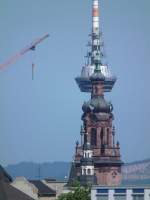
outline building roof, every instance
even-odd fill
[[[107,113],[111,113],[113,109],[113,107],[111,103],[106,101],[103,95],[95,97],[94,97],[87,102],[84,102],[83,107],[82,105],[82,109],[84,113],[88,113],[93,111],[95,113],[100,113],[98,112]]]
[[[41,197],[45,197],[56,196],[56,191],[55,191],[43,183],[42,181],[38,180],[29,180],[29,182],[35,185],[38,190],[38,195]]]
[[[76,176],[77,172],[77,169],[75,165],[75,162],[72,162],[71,165],[70,173],[69,178],[67,185],[68,186],[72,186],[74,182],[78,181],[79,179],[77,178],[80,178]],[[79,162],[80,164],[80,161]]]
[[[51,178],[45,178],[44,180],[48,183],[60,183],[64,184],[68,182],[66,178],[66,180],[59,180]]]
[[[0,180],[0,200],[35,200],[33,199],[20,191],[12,186],[8,183],[2,180]]]

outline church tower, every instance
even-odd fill
[[[83,125],[81,128],[81,144],[77,143],[75,155],[70,174],[69,180],[69,184],[76,180],[80,181],[82,185],[90,184],[94,184],[112,186],[118,186],[121,182],[121,166],[122,164],[120,152],[120,146],[119,142],[115,143],[115,128],[113,124],[114,117],[113,112],[113,108],[112,104],[105,99],[104,94],[106,92],[110,92],[112,89],[116,81],[116,77],[112,75],[110,71],[108,66],[104,62],[104,44],[102,38],[102,34],[100,30],[99,21],[99,0],[93,0],[92,13],[92,31],[90,43],[90,48],[87,56],[88,60],[86,64],[82,69],[81,76],[77,77],[76,81],[79,87],[82,92],[87,92],[91,94],[90,101],[84,102],[82,108],[83,112],[82,117]]]

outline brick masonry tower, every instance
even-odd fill
[[[113,107],[111,103],[106,101],[104,95],[105,92],[110,92],[112,89],[116,81],[116,77],[112,75],[108,67],[104,62],[104,44],[102,40],[102,33],[100,32],[99,19],[99,0],[93,0],[92,11],[92,33],[90,36],[91,38],[89,44],[90,48],[88,52],[86,65],[82,69],[81,76],[77,77],[76,81],[79,87],[82,92],[87,92],[91,93],[91,97],[89,101],[83,103],[82,109],[83,113],[82,118],[83,124],[81,127],[81,145],[78,141],[76,144],[76,149],[74,159],[72,163],[69,180],[69,184],[71,184],[77,180],[83,185],[92,184],[96,184],[105,186],[118,186],[121,182],[121,167],[122,163],[120,153],[120,147],[119,142],[115,143],[115,128],[113,124],[114,117],[113,113]]]

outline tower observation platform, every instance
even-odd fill
[[[85,76],[81,74],[82,75],[75,78],[75,79],[82,93],[83,92],[91,93],[92,89],[92,86],[90,78],[92,74],[88,76]],[[116,76],[109,76],[103,75],[105,76],[104,87],[104,92],[110,92],[112,89],[117,79]],[[103,66],[106,67],[108,66]]]

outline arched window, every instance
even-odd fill
[[[109,128],[107,128],[107,145],[111,145],[109,143],[109,136],[110,138],[109,134],[110,136],[109,132]]]
[[[98,94],[98,87],[95,87],[95,94]]]
[[[104,143],[104,132],[103,128],[101,128],[100,137],[101,141],[101,145],[105,144]]]
[[[102,155],[105,154],[105,150],[104,137],[104,128],[101,128],[100,139],[101,137],[101,153]]]
[[[92,128],[91,131],[91,144],[92,146],[96,146],[97,144],[97,130],[94,128]]]
[[[87,143],[87,136],[88,135],[84,134],[84,142]]]
[[[101,149],[101,154],[104,155],[105,153],[105,146],[106,145],[102,144]]]

